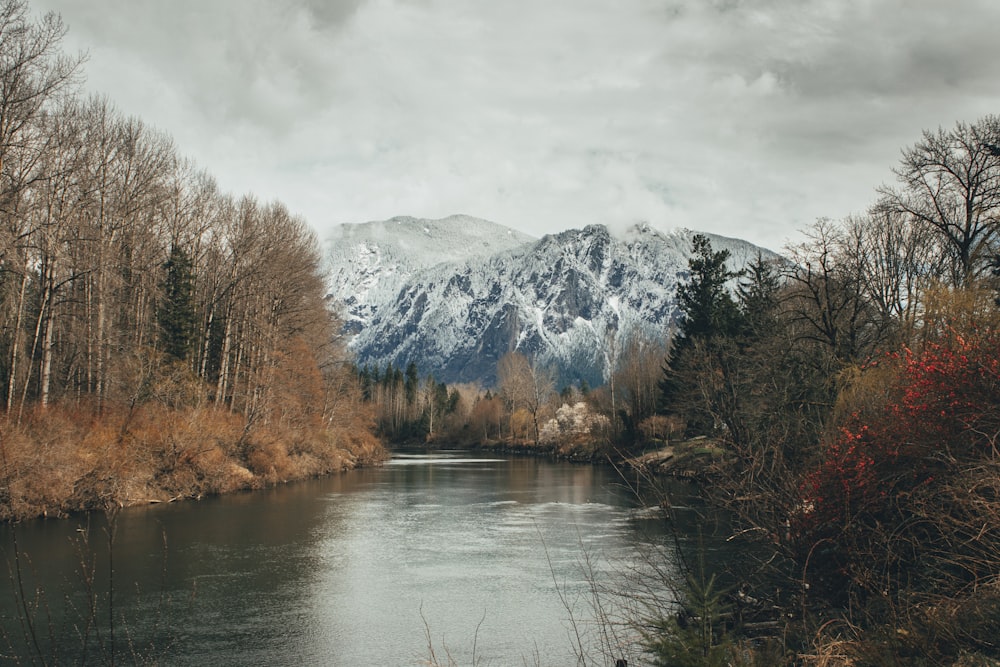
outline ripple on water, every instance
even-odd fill
[[[446,648],[457,664],[535,664],[536,650],[542,665],[575,664],[563,600],[569,600],[576,618],[588,622],[591,589],[588,575],[615,577],[612,564],[635,562],[637,551],[650,540],[641,530],[654,527],[659,508],[633,509],[611,470],[531,459],[478,458],[467,453],[400,455],[381,468],[366,469],[261,494],[162,508],[152,529],[144,530],[149,518],[123,513],[116,543],[116,574],[130,549],[146,560],[162,550],[162,532],[171,544],[165,572],[156,558],[147,591],[163,578],[177,613],[163,620],[177,639],[165,653],[164,663],[183,665],[273,664],[282,667],[331,664],[415,665],[427,659],[427,632],[431,634],[440,659]],[[29,552],[53,554],[65,548],[66,536],[49,539],[52,524],[40,524],[38,534],[19,534]],[[157,621],[155,607],[138,615],[132,630],[139,643]],[[129,614],[125,582],[115,607]],[[639,663],[637,653],[631,653],[629,664]]]

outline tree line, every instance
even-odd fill
[[[751,556],[734,575],[740,589],[741,613],[767,615],[770,638],[760,636],[759,624],[718,626],[694,642],[657,642],[662,664],[711,664],[750,644],[775,664],[952,664],[1000,656],[1000,587],[1000,466],[996,448],[1000,427],[1000,282],[1000,117],[992,116],[927,133],[902,153],[895,185],[879,187],[877,200],[866,213],[839,221],[821,220],[777,263],[755,262],[738,274],[727,267],[728,255],[696,237],[689,281],[677,291],[683,315],[661,380],[661,414],[674,420],[680,436],[708,435],[726,455],[706,465],[707,496],[733,512]],[[654,624],[679,638],[685,635],[674,619],[655,619]]]
[[[416,362],[406,364],[405,370],[388,362],[384,370],[367,365],[355,370],[362,395],[366,401],[375,406],[375,419],[378,431],[385,438],[396,441],[424,441],[446,437],[455,438],[456,424],[464,413],[465,388],[451,387],[444,383],[436,381],[431,373],[421,380]]]
[[[385,369],[368,366],[354,368],[365,399],[375,410],[378,432],[388,440],[539,449],[558,452],[578,458],[605,459],[611,454],[629,451],[645,434],[651,439],[657,437],[664,418],[657,415],[660,369],[666,346],[662,342],[634,338],[625,346],[609,383],[592,389],[587,383],[557,387],[556,372],[515,350],[507,353],[497,362],[497,386],[485,387],[472,383],[447,385],[428,375],[421,380],[417,364],[410,362],[403,367],[388,363]]]
[[[25,0],[1,0],[0,5],[0,388],[10,443],[16,430],[36,429],[39,410],[71,410],[122,423],[116,439],[123,443],[138,412],[154,405],[166,410],[220,410],[240,423],[232,459],[246,469],[255,435],[286,430],[286,439],[329,440],[330,428],[366,418],[342,406],[359,400],[338,334],[339,326],[326,301],[319,246],[312,230],[280,202],[262,202],[251,194],[236,196],[221,191],[213,178],[180,154],[168,135],[118,111],[108,99],[79,94],[85,58],[61,50],[66,29],[56,13],[34,18]],[[248,468],[279,480],[289,474],[273,455]],[[8,478],[27,463],[10,446],[5,455]]]

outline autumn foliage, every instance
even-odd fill
[[[885,356],[867,371],[885,382],[880,400],[868,398],[839,425],[828,441],[821,459],[801,484],[801,500],[792,529],[811,590],[838,604],[863,608],[882,617],[906,616],[896,625],[935,623],[938,635],[961,636],[979,644],[1000,629],[1000,616],[982,609],[996,607],[1000,598],[1000,456],[996,445],[1000,431],[1000,330],[994,325],[965,324],[960,328],[947,324],[917,348]],[[952,608],[946,613],[940,610],[944,599]],[[961,608],[976,610],[971,619]]]
[[[33,411],[20,425],[5,417],[0,423],[4,462],[0,472],[0,519],[14,519],[41,515],[58,517],[73,511],[169,501],[247,489],[328,473],[379,460],[384,451],[361,416],[355,427],[345,424],[330,431],[305,431],[285,425],[261,426],[246,433],[243,417],[213,406],[173,409],[148,404],[130,414],[124,410],[107,411],[102,417],[78,406],[53,406]]]
[[[753,618],[741,632],[755,642],[777,633],[790,664],[855,665],[994,664],[1000,650],[1000,304],[1000,116],[926,133],[902,154],[896,185],[879,188],[880,197],[866,213],[837,222],[820,218],[780,261],[751,263],[737,276],[725,253],[700,239],[694,245],[687,283],[677,289],[682,315],[663,376],[661,413],[692,435],[710,436],[722,445],[726,455],[702,470],[707,497],[732,513],[737,529],[730,539],[748,540],[748,558],[730,563]]]
[[[381,455],[370,411],[360,404],[360,392],[337,334],[341,325],[327,303],[320,244],[314,232],[282,203],[222,192],[212,177],[181,155],[167,135],[119,112],[107,98],[81,98],[77,85],[85,57],[63,53],[64,26],[56,13],[37,18],[25,0],[0,1],[0,313],[0,519],[186,498],[252,487],[334,471]]]
[[[68,401],[48,406],[37,405],[18,420],[14,413],[0,417],[0,519],[64,515],[70,512],[177,500],[253,488],[325,474],[380,460],[385,452],[375,436],[372,410],[362,402],[360,392],[348,368],[323,375],[309,347],[294,339],[275,353],[267,374],[268,391],[259,412],[248,416],[207,399],[211,389],[171,363],[157,369],[140,402],[98,405],[93,401]]]

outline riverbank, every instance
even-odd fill
[[[250,493],[224,495],[199,502],[137,508],[114,516],[114,613],[119,663],[132,662],[136,651],[160,664],[299,665],[418,665],[428,658],[428,630],[441,658],[445,647],[456,664],[520,665],[525,664],[575,665],[574,640],[566,634],[569,613],[559,592],[571,603],[578,627],[590,627],[592,590],[581,569],[584,553],[600,560],[601,585],[621,591],[631,570],[621,571],[612,564],[638,564],[650,548],[671,549],[670,526],[657,520],[657,512],[641,512],[610,466],[574,465],[546,458],[455,452],[403,457],[392,463]],[[9,556],[15,531],[19,550],[33,565],[26,591],[45,590],[45,605],[38,614],[40,651],[25,643],[13,595],[0,595],[0,662],[60,664],[101,663],[101,648],[92,630],[85,660],[80,657],[84,646],[72,627],[100,628],[105,650],[109,642],[107,517],[100,513],[57,521],[27,521],[16,526],[0,525],[0,548]],[[631,665],[644,664],[635,634],[619,628],[614,651]],[[84,586],[77,572],[82,560],[96,565],[94,609],[74,592]],[[614,665],[601,659],[597,632],[580,637],[596,665]],[[680,510],[683,527],[694,535],[702,520],[693,510]]]
[[[645,476],[677,478],[687,480],[705,480],[711,478],[718,465],[726,456],[725,450],[716,440],[701,436],[669,443],[659,441],[650,443],[638,453],[633,449],[620,448],[608,443],[602,443],[591,440],[579,440],[536,444],[524,441],[493,440],[463,443],[463,448],[513,455],[541,456],[576,463],[608,463]],[[435,448],[438,443],[408,442],[395,444],[415,448]]]
[[[0,520],[18,520],[36,517],[62,517],[74,512],[168,502],[259,488],[339,472],[384,461],[388,453],[370,429],[353,424],[335,429],[314,421],[249,424],[242,416],[212,407],[170,409],[159,406],[143,406],[131,409],[107,407],[101,413],[82,406],[58,406],[34,410],[18,422],[10,418],[0,421]]]
[[[560,460],[578,463],[590,463],[607,462],[614,459],[608,450],[593,443],[579,443],[571,445],[560,445],[555,443],[545,444],[537,444],[526,442],[497,440],[468,444],[469,449],[516,455],[542,456]]]

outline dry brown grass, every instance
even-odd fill
[[[88,406],[75,404],[34,410],[19,423],[0,417],[0,519],[12,520],[37,516],[62,516],[74,511],[168,501],[254,488],[331,473],[384,459],[383,446],[362,423],[325,429],[315,420],[306,420],[300,429],[288,422],[272,427],[264,425],[248,430],[241,416],[211,407],[169,407],[157,403],[133,409],[106,408],[100,416]]]
[[[811,653],[805,653],[798,656],[800,663],[805,667],[855,667],[859,664],[852,655],[856,647],[852,642],[841,640],[830,640],[813,648]]]

